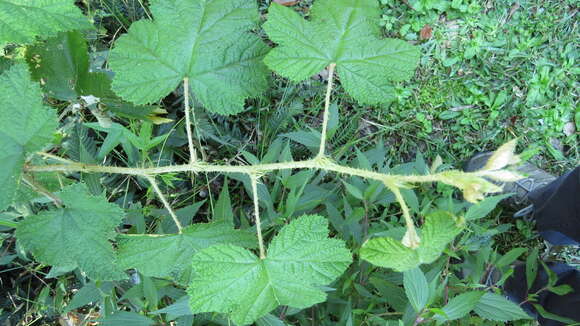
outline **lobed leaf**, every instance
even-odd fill
[[[208,110],[220,114],[234,114],[242,111],[245,99],[258,96],[267,86],[267,71],[262,61],[263,57],[269,49],[258,37],[248,31],[257,24],[258,16],[257,6],[254,1],[238,0],[151,0],[151,11],[156,20],[152,21],[144,20],[132,24],[128,32],[117,40],[115,49],[111,52],[110,65],[116,74],[113,83],[113,90],[125,99],[138,104],[144,104],[158,101],[174,90],[184,78],[189,78],[191,91]]]
[[[91,278],[102,280],[117,280],[125,278],[123,271],[116,266],[113,247],[110,241],[114,239],[116,234],[115,229],[122,221],[124,214],[123,210],[116,205],[108,202],[104,196],[91,196],[85,184],[78,183],[65,188],[56,194],[62,201],[65,207],[42,212],[28,217],[17,225],[16,237],[20,244],[34,255],[38,261],[46,264],[60,266],[77,266]]]
[[[331,63],[335,63],[338,75],[345,90],[358,101],[365,104],[375,104],[389,102],[395,97],[392,82],[406,80],[412,76],[417,65],[420,53],[418,48],[400,40],[392,39],[380,39],[379,25],[377,20],[380,14],[379,3],[374,0],[317,0],[311,10],[311,20],[307,21],[291,9],[275,3],[269,7],[268,21],[264,24],[264,28],[271,40],[280,45],[274,49],[263,59],[266,65],[279,74],[294,81],[302,81],[318,73]]]
[[[194,255],[193,264],[195,275],[188,289],[190,297],[190,305],[193,313],[208,312],[219,312],[229,314],[234,322],[241,325],[249,324],[281,305],[302,309],[324,301],[327,295],[318,287],[328,284],[341,275],[352,262],[352,258],[343,241],[328,238],[328,222],[322,216],[308,215],[299,218],[286,225],[272,241],[269,247],[267,259],[260,259],[248,250],[232,245],[218,245],[202,250]]]
[[[401,243],[401,242],[389,237],[376,238],[368,240],[362,247],[360,253],[362,258],[370,262],[375,265],[387,268],[391,268],[400,272],[406,271],[417,267],[421,264],[427,264],[433,262],[440,256],[446,245],[454,239],[456,235],[461,232],[462,226],[458,225],[454,216],[447,212],[439,211],[426,216],[421,235],[421,242],[416,249],[409,248]]]
[[[5,43],[30,43],[34,41],[36,37],[40,37],[44,38],[56,35],[58,32],[79,29],[88,29],[92,27],[87,18],[82,13],[80,9],[75,6],[73,0],[0,0],[0,44]]]
[[[53,134],[57,127],[57,120],[55,112],[42,104],[42,95],[39,85],[31,81],[26,65],[22,64],[16,64],[0,76],[0,118],[0,157],[3,167],[0,171],[0,210],[7,208],[13,201],[19,182],[26,155],[40,150],[51,142]]]
[[[118,263],[121,268],[126,269],[135,268],[145,275],[155,277],[169,277],[174,273],[182,271],[191,265],[191,258],[198,251],[217,244],[233,244],[244,247],[255,248],[257,244],[254,234],[247,231],[233,229],[231,224],[215,223],[197,224],[185,227],[182,234],[152,235],[119,235]]]

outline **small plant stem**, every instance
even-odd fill
[[[193,126],[195,127],[194,132],[195,130],[195,140],[196,140],[198,145],[199,145],[198,149],[200,152],[202,161],[206,161],[207,159],[207,155],[201,143],[201,137],[199,131],[197,119],[195,111],[195,110],[192,106],[191,111],[191,115],[193,119]]]
[[[317,157],[324,157],[325,153],[327,128],[329,119],[329,114],[330,100],[333,87],[334,73],[336,65],[335,63],[331,63],[328,68],[328,82],[326,94],[325,99],[325,104],[323,116],[323,121],[321,134],[321,138],[319,152]]]
[[[409,209],[405,202],[399,189],[400,188],[393,187],[389,187],[389,188],[394,194],[396,198],[396,199],[400,205],[407,227],[414,227],[413,221],[410,214]]]
[[[280,170],[297,169],[318,169],[356,176],[379,181],[397,181],[411,183],[420,183],[442,181],[444,172],[431,175],[394,175],[343,166],[336,164],[329,160],[316,158],[310,160],[252,165],[217,165],[198,162],[192,164],[145,168],[120,167],[84,164],[85,163],[64,164],[33,166],[25,166],[25,171],[36,172],[66,172],[105,173],[141,176],[184,172],[205,173],[209,172],[224,173],[261,174]],[[471,173],[455,171],[464,176],[479,176],[476,172]]]
[[[419,239],[416,231],[415,226],[408,207],[401,193],[399,188],[394,184],[390,182],[387,182],[386,185],[394,194],[396,199],[400,205],[406,225],[407,230],[404,238],[402,243],[409,247],[414,248],[418,247],[419,243]],[[405,239],[410,240],[410,242],[405,241]]]
[[[254,211],[255,221],[257,232],[260,259],[264,259],[266,258],[263,239],[262,235],[261,226],[261,221],[259,213],[259,200],[257,188],[258,178],[257,174],[249,174],[251,181],[253,197]]]
[[[74,164],[75,162],[49,153],[43,152],[37,152],[36,154],[40,155],[53,160],[65,163],[69,163]]]
[[[173,209],[171,207],[165,196],[163,194],[153,176],[145,175],[143,176],[149,181],[153,188],[156,193],[168,211],[178,229],[178,233],[181,234],[183,228]]]
[[[197,160],[197,156],[196,151],[193,144],[193,136],[191,126],[191,109],[189,99],[189,79],[185,77],[183,82],[184,92],[184,102],[186,122],[186,129],[187,133],[189,150],[190,158],[190,163],[195,163]]]
[[[29,176],[24,175],[23,177],[23,181],[31,188],[35,191],[43,195],[53,201],[56,206],[60,208],[64,205],[61,199],[38,183],[36,183],[34,179]]]

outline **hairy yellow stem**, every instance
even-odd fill
[[[325,99],[325,104],[323,116],[323,121],[321,134],[321,138],[319,150],[317,157],[324,157],[326,144],[328,122],[329,120],[329,114],[330,100],[333,87],[334,73],[336,65],[335,63],[331,63],[328,68],[328,82],[326,94]]]
[[[197,156],[196,151],[193,144],[193,137],[192,133],[190,115],[191,117],[191,111],[189,97],[189,79],[185,77],[184,82],[184,102],[186,122],[186,130],[188,138],[188,144],[190,156],[190,163],[193,163],[197,161]]]
[[[251,180],[253,199],[254,207],[254,211],[255,221],[257,233],[259,248],[260,259],[265,259],[266,257],[263,240],[261,228],[261,221],[259,211],[259,200],[257,188],[258,179],[259,177],[255,174],[249,174]]]

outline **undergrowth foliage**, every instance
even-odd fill
[[[327,219],[322,215],[306,215],[288,221],[267,245],[264,240],[260,212],[258,187],[263,177],[278,171],[304,169],[333,172],[341,176],[355,176],[378,182],[391,191],[401,208],[407,230],[400,240],[388,236],[369,239],[356,251],[358,260],[398,271],[409,271],[436,260],[465,225],[463,217],[442,211],[427,215],[419,233],[402,192],[421,183],[441,182],[460,189],[468,201],[477,202],[501,188],[487,180],[516,181],[520,176],[506,168],[518,162],[514,141],[502,146],[482,170],[469,173],[456,170],[438,172],[436,163],[427,175],[400,175],[341,165],[326,155],[326,140],[332,91],[337,78],[349,95],[363,104],[387,103],[394,98],[393,83],[412,77],[419,58],[419,50],[407,42],[381,38],[376,21],[379,15],[378,2],[373,0],[317,0],[307,21],[290,8],[272,4],[264,28],[269,38],[278,45],[272,50],[254,32],[259,17],[255,2],[243,0],[151,0],[152,20],[146,19],[133,23],[128,32],[118,39],[108,61],[115,75],[111,85],[86,71],[70,71],[79,83],[79,95],[107,96],[119,103],[123,100],[139,105],[148,113],[143,119],[154,120],[155,114],[145,105],[159,101],[183,85],[189,155],[188,163],[183,165],[123,167],[85,161],[83,151],[94,145],[81,142],[66,158],[47,153],[60,146],[52,140],[59,127],[56,110],[43,104],[41,85],[32,80],[29,69],[38,72],[46,62],[35,62],[29,55],[28,64],[16,62],[0,76],[0,158],[4,166],[0,173],[0,210],[6,210],[17,201],[24,188],[31,188],[50,199],[45,208],[18,223],[15,234],[19,244],[33,255],[38,262],[70,271],[77,269],[93,280],[106,281],[127,279],[126,269],[134,269],[147,276],[168,279],[187,287],[191,313],[216,312],[227,314],[236,325],[251,324],[280,305],[302,309],[327,300],[325,288],[342,275],[354,260],[344,240],[331,236]],[[308,160],[248,165],[214,164],[198,159],[191,128],[191,95],[211,112],[229,116],[243,111],[246,99],[259,96],[267,89],[269,72],[266,67],[293,81],[302,81],[327,68],[329,74],[318,155]],[[180,172],[242,174],[249,178],[253,196],[255,231],[236,229],[232,220],[215,219],[209,223],[184,226],[157,182],[159,178]],[[99,188],[90,174],[117,174],[131,176],[148,183],[174,221],[177,232],[173,234],[124,234],[119,226],[127,213],[108,200],[103,190],[97,197],[88,188]],[[90,26],[70,0],[40,0],[26,2],[0,1],[0,43],[23,43]],[[162,142],[162,138],[150,140],[152,123],[145,124],[139,136],[93,111],[99,122],[86,125],[109,133],[98,154],[102,160],[116,145],[129,146],[118,138],[124,134],[130,143],[144,152]],[[66,178],[63,189],[55,192],[36,181],[47,171]],[[42,83],[50,89],[54,82],[50,78]],[[73,182],[79,172],[84,182]],[[474,302],[486,296],[476,292]]]

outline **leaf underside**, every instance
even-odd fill
[[[274,3],[270,7],[268,21],[264,24],[264,28],[271,40],[280,45],[271,51],[264,60],[267,66],[279,74],[294,81],[302,81],[320,72],[331,63],[336,63],[337,71],[342,85],[349,94],[360,103],[369,104],[385,103],[391,101],[395,95],[392,83],[410,78],[413,74],[419,59],[419,49],[403,41],[394,39],[380,39],[379,25],[377,21],[380,14],[379,3],[375,0],[317,0],[310,10],[311,20],[307,21],[291,9]]]
[[[91,196],[85,184],[78,183],[67,187],[56,195],[63,201],[64,207],[42,212],[28,217],[17,226],[16,237],[23,247],[32,252],[38,261],[46,264],[58,266],[77,266],[91,278],[102,280],[117,280],[125,278],[126,274],[115,264],[115,254],[111,242],[115,237],[116,233],[115,229],[121,222],[125,212],[116,205],[109,203],[104,196]]]
[[[56,35],[58,32],[79,29],[90,29],[91,25],[86,17],[82,13],[80,9],[75,6],[73,0],[0,0],[0,45],[3,43],[29,43],[34,41],[36,37],[40,37],[45,38]]]
[[[391,268],[400,272],[406,271],[414,268],[422,264],[427,264],[433,262],[440,256],[446,245],[454,239],[456,235],[461,232],[462,227],[458,226],[455,219],[450,213],[439,211],[431,214],[426,217],[424,226],[422,227],[421,242],[418,248],[414,249],[405,246],[401,242],[389,237],[375,238],[368,241],[364,244],[360,251],[361,257],[375,265],[387,268]]]
[[[246,249],[231,245],[218,245],[199,251],[193,258],[194,277],[188,289],[190,297],[190,305],[193,313],[208,312],[219,312],[229,314],[233,321],[238,325],[250,324],[282,304],[301,309],[326,300],[326,294],[317,287],[329,284],[344,272],[351,262],[353,258],[342,240],[328,238],[328,221],[322,217],[312,215],[299,218],[282,228],[269,246],[267,258],[261,259]]]
[[[42,104],[42,95],[39,85],[31,81],[26,65],[16,64],[0,76],[0,135],[0,161],[3,165],[0,171],[0,211],[8,207],[12,202],[17,189],[26,155],[40,150],[52,141],[52,136],[57,127],[57,121],[55,112]]]
[[[115,49],[111,52],[110,65],[116,74],[113,83],[113,90],[125,99],[138,104],[144,104],[156,102],[175,90],[184,78],[189,78],[191,91],[202,104],[210,111],[224,115],[238,113],[243,110],[245,99],[257,96],[266,89],[268,72],[262,61],[264,56],[269,49],[258,37],[248,31],[257,24],[258,14],[256,1],[238,0],[156,0],[151,2],[151,11],[155,21],[143,20],[132,24],[128,32],[117,40]]]

